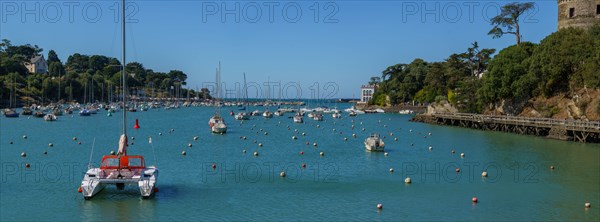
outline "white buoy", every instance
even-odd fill
[[[462,153],[460,154],[461,158],[464,158],[466,156],[464,155],[466,154]]]
[[[320,128],[320,125],[315,126],[318,128]]]
[[[49,147],[53,147],[53,143],[49,143],[48,145]]]
[[[23,139],[27,139],[27,135],[23,135]]]
[[[320,156],[324,156],[324,152],[320,152],[319,156],[320,154]]]
[[[261,143],[259,143],[258,146],[261,147],[264,145]]]
[[[394,171],[393,167],[392,169],[391,167],[389,170],[390,173],[393,173]]]
[[[411,178],[410,177],[406,177],[408,178],[405,178],[404,182],[408,184],[412,183],[411,182]]]
[[[349,140],[345,137],[344,136],[344,141],[345,141]]]
[[[306,132],[305,134],[303,131],[302,136],[306,136]]]
[[[429,146],[428,149],[431,150],[432,150],[432,146]]]
[[[259,154],[256,150],[253,155],[256,156],[260,155]]]
[[[431,136],[433,134],[429,132],[428,135]]]
[[[381,203],[378,203],[380,204],[376,204],[378,205],[376,206],[378,210],[382,210],[382,206],[383,207]]]
[[[352,134],[353,137],[356,138],[356,134]]]
[[[192,144],[190,143],[189,142],[188,147],[192,147]]]
[[[159,132],[158,135],[162,135],[162,132]]]
[[[268,132],[264,132],[264,135],[268,135]]]
[[[485,171],[483,171],[481,176],[483,177],[487,177],[488,175],[489,174]]]
[[[114,149],[113,151],[110,152],[110,155],[114,155],[115,153]]]
[[[591,203],[588,202],[584,204],[585,208],[590,208],[591,207]]]
[[[26,157],[26,153],[24,152],[22,152],[21,155],[21,157]]]
[[[280,177],[285,177],[286,175],[284,171],[280,172]]]
[[[314,145],[313,146],[317,147],[318,146],[316,142],[312,144]]]
[[[200,137],[196,136],[192,139],[197,140],[198,140],[198,138]]]
[[[182,153],[181,154],[185,156],[186,155],[186,151],[182,151]]]
[[[296,136],[292,136],[292,139],[295,140],[298,138]]]
[[[395,141],[399,140],[397,139],[399,138],[394,138]]]
[[[248,152],[244,149],[243,152],[244,153]]]
[[[132,135],[131,140],[135,140],[135,136],[134,138]]]
[[[388,156],[389,155],[386,151],[384,154],[384,156]]]

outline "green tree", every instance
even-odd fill
[[[513,2],[515,3],[510,3],[503,6],[500,14],[491,19],[491,23],[494,27],[488,32],[488,35],[492,35],[494,39],[495,38],[499,38],[506,34],[511,34],[516,36],[516,44],[519,45],[522,37],[520,32],[519,19],[520,16],[527,11],[533,9],[536,5],[532,2],[521,3]]]

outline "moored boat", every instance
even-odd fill
[[[380,139],[379,134],[371,134],[364,142],[366,150],[371,151],[384,151],[384,142]]]

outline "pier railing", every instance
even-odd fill
[[[535,118],[514,116],[502,115],[487,115],[479,114],[457,113],[436,113],[430,115],[433,117],[476,122],[483,123],[498,123],[514,125],[537,127],[556,128],[586,132],[600,133],[600,121],[588,121],[564,119],[566,120],[547,118]]]

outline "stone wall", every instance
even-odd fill
[[[566,28],[570,27],[587,28],[591,27],[594,23],[600,21],[600,15],[597,10],[598,5],[600,5],[600,0],[558,0],[558,29]],[[574,9],[573,17],[570,17],[570,13],[571,9]]]

